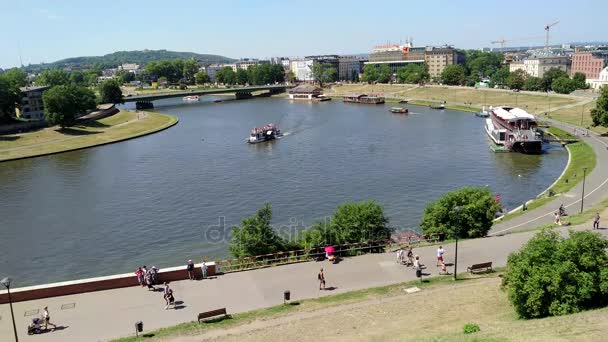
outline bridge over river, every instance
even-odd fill
[[[176,97],[212,95],[219,94],[229,94],[234,93],[237,99],[244,99],[252,97],[252,92],[266,91],[268,95],[278,94],[283,92],[287,89],[293,87],[293,85],[269,85],[267,86],[256,86],[233,88],[221,88],[198,90],[192,90],[147,94],[124,97],[124,102],[136,102],[136,109],[142,109],[153,108],[153,101],[163,99]]]

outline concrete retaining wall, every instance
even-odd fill
[[[128,273],[109,276],[85,279],[19,288],[11,289],[11,297],[13,302],[27,301],[31,300],[75,294],[98,291],[134,286],[139,286],[137,279],[134,273]],[[185,266],[159,269],[159,279],[160,283],[188,279],[187,271]],[[207,262],[207,276],[216,276],[216,266],[214,262]],[[6,289],[0,292],[0,304],[8,303],[8,295]],[[201,264],[197,264],[195,268],[195,274],[197,278],[202,278]]]

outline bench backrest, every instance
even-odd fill
[[[227,313],[226,308],[220,308],[222,309],[218,309],[205,312],[201,313],[198,314],[198,320],[199,320],[216,316],[222,315],[226,315]]]
[[[492,266],[492,262],[484,262],[486,263],[473,264],[471,267],[471,269],[474,269],[487,268]]]

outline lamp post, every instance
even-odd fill
[[[583,104],[581,112],[581,121],[580,126],[583,127],[583,122],[584,110],[585,104]]]
[[[584,200],[585,182],[587,168],[583,168],[583,173],[584,171],[583,178],[582,192],[581,197],[581,204],[580,213],[584,212],[583,211]]]
[[[7,289],[8,296],[11,315],[14,332],[15,341],[18,342],[18,337],[17,332],[14,315],[12,304],[12,299],[10,293],[10,287],[12,282],[12,278],[5,277],[0,281]]]
[[[454,229],[455,235],[455,250],[454,269],[453,280],[456,281],[457,279],[457,270],[458,250],[458,237],[460,229],[460,214],[461,208],[460,206],[456,206],[455,205],[454,210],[456,212],[457,218],[458,223]]]

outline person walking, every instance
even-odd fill
[[[319,290],[324,290],[326,282],[325,281],[325,277],[323,268],[321,268],[319,274],[318,273],[319,286]]]
[[[194,280],[195,279],[194,274],[194,264],[192,260],[188,260],[186,268],[187,270],[188,276],[190,280]]]
[[[52,325],[53,326],[53,330],[57,328],[55,324],[51,323],[50,319],[50,315],[48,309],[48,307],[44,307],[43,312],[43,319],[45,327],[45,330],[48,330],[48,325]]]
[[[414,266],[416,274],[416,277],[420,279],[421,283],[422,281],[422,268],[418,254],[417,256],[416,254],[414,262]]]
[[[413,247],[410,246],[407,253],[408,263],[409,266],[413,266],[414,264],[414,260]]]
[[[597,212],[594,219],[593,224],[593,229],[599,229],[600,217],[599,212]]]
[[[437,262],[436,266],[438,267],[442,265],[440,264],[443,264],[444,260],[443,261],[443,256],[445,252],[442,246],[438,246],[440,247],[437,250]]]
[[[136,275],[139,283],[141,287],[145,286],[145,281],[144,277],[145,273],[141,267],[138,267],[138,268],[135,272]]]
[[[206,258],[203,257],[202,260],[201,270],[202,272],[202,277],[204,280],[207,276],[207,271]]]
[[[165,301],[166,307],[165,305],[165,309],[168,309],[170,305],[174,305],[174,298],[172,289],[169,286],[167,282],[164,283],[163,297]]]

